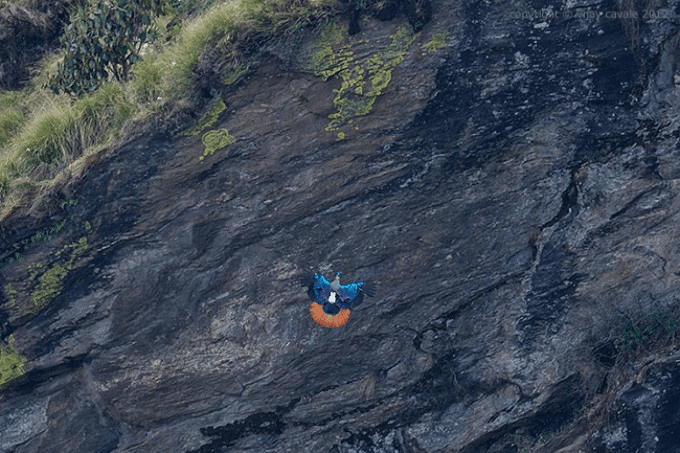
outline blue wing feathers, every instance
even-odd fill
[[[331,291],[331,284],[323,275],[315,274],[301,277],[299,281],[303,285],[307,287],[307,292],[310,299],[323,306],[325,312],[331,314],[337,313],[341,308],[348,309],[355,308],[361,304],[365,295],[369,297],[375,295],[375,289],[373,285],[362,281],[341,285],[337,292],[336,303],[330,303],[329,299]]]

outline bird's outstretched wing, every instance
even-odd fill
[[[355,308],[362,304],[363,302],[364,295],[371,297],[375,294],[375,290],[374,286],[365,282],[358,282],[345,285],[342,285],[338,291],[340,298],[347,308]]]
[[[369,297],[373,297],[376,293],[376,289],[375,285],[370,282],[363,282],[363,284],[361,287],[362,292],[367,296]]]
[[[314,274],[313,276],[303,276],[299,278],[299,282],[303,285],[307,287],[307,293],[310,299],[319,304],[323,305],[327,303],[331,292],[330,283],[323,275]]]

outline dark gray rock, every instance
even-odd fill
[[[2,89],[16,90],[26,84],[30,79],[30,73],[39,62],[42,57],[57,46],[58,37],[69,17],[69,10],[72,0],[61,0],[46,2],[29,0],[19,3],[13,1],[10,5],[5,2],[0,6],[0,85]]]
[[[5,387],[0,407],[1,451],[192,452],[667,452],[678,451],[678,359],[676,335],[680,273],[678,230],[680,157],[678,2],[648,4],[574,1],[551,6],[476,2],[434,4],[434,20],[412,46],[370,115],[355,120],[345,141],[326,131],[337,81],[323,82],[302,71],[283,71],[266,56],[248,82],[224,95],[229,107],[215,127],[226,127],[238,141],[200,163],[201,139],[149,135],[120,147],[105,161],[95,164],[71,194],[80,202],[69,210],[76,218],[59,238],[26,251],[26,262],[5,268],[3,280],[26,292],[25,266],[85,234],[78,222],[90,221],[89,249],[77,259],[60,295],[34,317],[4,302],[2,336],[14,335],[16,347],[27,357],[26,375]],[[309,301],[295,278],[311,270],[375,282],[380,291],[356,310],[345,327],[329,331],[314,324],[307,312]],[[4,242],[15,243],[67,215],[56,208],[54,217],[36,225],[25,220],[5,225]],[[447,47],[433,54],[421,48],[433,32],[449,31]],[[362,39],[392,34],[397,23],[367,22]],[[640,19],[626,19],[618,4],[635,9]]]

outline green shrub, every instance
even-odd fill
[[[57,73],[50,79],[49,86],[57,93],[61,91],[77,95],[93,91],[112,77],[121,83],[129,78],[130,67],[140,59],[139,54],[142,44],[156,39],[156,29],[152,18],[163,10],[163,0],[112,0],[107,2],[102,1],[95,5],[78,5],[61,39],[61,44],[66,53],[63,62],[58,65]]]

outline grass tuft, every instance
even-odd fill
[[[20,172],[24,175],[31,171],[40,163],[51,164],[63,162],[67,138],[72,131],[74,119],[72,112],[66,105],[54,105],[49,109],[34,116],[26,125],[16,143],[15,148],[19,150],[19,156],[22,163]]]
[[[0,148],[6,145],[11,138],[18,132],[25,121],[25,116],[21,111],[16,108],[16,96],[9,94],[11,95],[0,95]]]
[[[142,61],[132,67],[132,79],[126,83],[109,83],[81,99],[55,94],[44,87],[64,56],[63,52],[50,55],[41,62],[32,80],[23,91],[0,95],[0,220],[18,207],[30,204],[27,199],[65,177],[74,178],[85,168],[89,157],[118,140],[127,128],[137,122],[147,121],[151,115],[172,111],[174,106],[192,103],[192,86],[199,61],[216,47],[225,46],[216,55],[232,60],[215,62],[225,70],[223,83],[232,84],[248,71],[248,66],[239,54],[250,40],[278,34],[294,33],[306,26],[340,11],[337,0],[232,0],[228,1],[169,0],[170,15],[157,19],[165,33],[156,43],[145,48]]]

